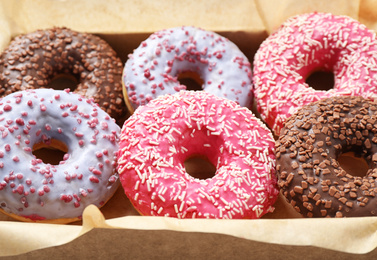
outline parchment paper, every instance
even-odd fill
[[[332,13],[336,15],[347,15],[358,20],[359,14],[360,0],[307,0],[303,1],[295,0],[255,0],[255,2],[261,18],[264,22],[265,28],[269,34],[278,28],[285,20],[291,16],[308,12],[314,12],[312,11],[323,12],[328,12]]]
[[[2,5],[0,5],[0,51],[4,49],[8,44],[11,38],[11,29],[7,18],[6,17],[4,9]]]
[[[338,219],[287,219],[231,220],[210,220],[188,219],[182,220],[173,218],[136,216],[128,216],[106,220],[97,207],[92,205],[87,207],[83,213],[83,226],[67,225],[33,224],[14,222],[0,222],[0,252],[0,256],[15,255],[38,249],[65,244],[95,228],[124,229],[151,230],[170,230],[182,232],[202,232],[229,235],[249,240],[268,243],[274,243],[286,245],[307,246],[313,246],[345,252],[361,254],[371,252],[377,245],[377,218],[373,217]],[[306,231],[310,226],[310,233]]]
[[[16,256],[33,257],[41,259],[54,257],[54,248],[63,255],[83,256],[84,250],[77,250],[75,240],[83,248],[94,249],[95,246],[86,241],[96,241],[100,243],[102,237],[110,242],[118,238],[113,244],[121,247],[121,236],[135,235],[133,242],[140,245],[156,236],[156,232],[161,235],[161,241],[172,243],[164,246],[165,250],[181,248],[173,239],[183,234],[194,239],[202,235],[208,239],[232,242],[231,247],[241,244],[256,249],[274,248],[281,259],[286,257],[295,250],[299,252],[314,247],[317,256],[331,252],[343,252],[336,255],[357,254],[369,256],[376,251],[377,241],[377,218],[372,217],[339,219],[304,219],[280,196],[275,206],[275,211],[258,220],[182,220],[159,217],[145,217],[138,214],[120,188],[109,202],[100,210],[93,206],[86,208],[82,221],[66,225],[33,224],[16,222],[4,215],[0,215],[0,256]],[[39,0],[35,1],[19,0],[14,1],[0,0],[0,49],[4,48],[15,35],[53,26],[66,26],[79,31],[85,31],[98,34],[111,44],[124,61],[134,48],[152,32],[160,29],[183,25],[192,25],[219,32],[237,44],[251,60],[260,43],[282,22],[291,15],[312,11],[322,11],[348,15],[360,20],[370,28],[377,29],[377,21],[376,0],[346,1],[348,0],[314,1],[286,0],[282,1],[264,0],[241,0],[236,3],[232,0],[182,1],[167,0],[163,1],[77,0]],[[149,248],[142,252],[150,252]]]
[[[373,30],[377,31],[377,1],[375,0],[361,0],[360,2],[359,21],[366,25],[369,28]]]

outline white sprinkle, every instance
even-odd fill
[[[184,199],[181,203],[180,208],[179,206],[179,211],[182,212],[183,210],[184,204],[185,206],[185,203]]]
[[[134,189],[137,191],[139,189],[140,181],[138,180],[135,185]]]
[[[229,205],[229,203],[222,197],[220,197],[220,199],[225,205]]]
[[[166,200],[160,193],[158,196],[164,203]]]
[[[157,145],[158,147],[159,143],[157,141],[153,140],[149,140],[149,144],[153,145]]]

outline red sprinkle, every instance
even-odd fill
[[[92,182],[95,183],[99,183],[99,179],[97,177],[93,176],[92,176],[88,179]]]
[[[3,109],[3,110],[7,112],[12,110],[12,107],[10,105],[6,104]]]

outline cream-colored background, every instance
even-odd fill
[[[156,1],[142,0],[7,0],[0,0],[0,50],[4,49],[12,38],[16,35],[54,26],[64,26],[80,31],[98,34],[110,43],[124,61],[134,48],[151,33],[161,29],[184,25],[191,25],[218,32],[236,43],[251,60],[261,42],[285,20],[292,15],[313,11],[329,12],[341,15],[349,15],[367,25],[370,29],[377,30],[377,0],[257,0],[253,1],[247,0],[205,0],[178,1],[172,0]],[[377,245],[377,218],[329,219],[303,219],[280,197],[277,203],[275,212],[267,215],[260,220],[182,220],[139,216],[121,190],[99,211],[96,207],[88,207],[84,216],[84,221],[70,225],[57,225],[22,223],[13,221],[8,216],[0,215],[0,256],[15,255],[38,249],[66,244],[94,228],[127,229],[173,230],[189,232],[206,232],[229,235],[250,240],[288,245],[310,245],[349,253],[362,254],[373,251]],[[310,234],[306,231],[310,225]]]

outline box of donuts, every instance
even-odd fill
[[[170,258],[207,258],[289,259],[349,258],[368,259],[377,257],[377,74],[377,0],[336,0],[332,1],[264,0],[151,1],[111,0],[0,0],[0,259],[97,258],[165,259]]]

